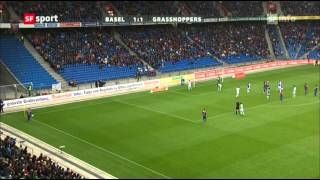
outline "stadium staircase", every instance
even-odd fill
[[[270,39],[269,32],[266,26],[264,27],[265,31],[265,38],[267,42],[268,47],[270,54],[271,58],[274,59],[275,59],[275,55],[271,40]]]
[[[19,17],[15,12],[12,7],[13,6],[7,6],[10,17],[10,19],[16,22],[20,22],[18,21],[21,19],[23,18],[20,18]]]
[[[174,1],[174,6],[176,6],[183,16],[195,16],[197,15],[193,12],[192,11],[188,6],[188,5],[181,1]]]
[[[227,65],[225,64],[227,63],[217,57],[213,55],[210,53],[210,56],[221,64],[223,65]],[[194,40],[190,38],[191,37],[186,34],[187,37],[189,41],[190,41],[202,49],[206,49],[205,48],[201,46],[201,45],[196,42],[194,42]]]
[[[213,55],[210,53],[210,56],[221,64],[224,65],[226,65],[226,62]],[[201,46],[201,45],[196,42],[191,39],[193,38],[191,38],[186,34],[185,34],[188,39],[189,40],[193,43],[195,44],[202,49],[206,49],[205,48]]]
[[[107,17],[108,15],[105,11],[104,6],[101,1],[97,1],[96,4],[96,8],[101,12],[102,16],[103,17]]]
[[[118,82],[124,79],[132,78],[136,77],[137,72],[139,67],[143,67],[139,65],[134,65],[126,67],[120,67],[112,66],[102,67],[101,65],[97,64],[67,64],[69,65],[65,65],[63,69],[58,72],[68,81],[74,80],[76,81],[78,85],[85,86],[91,86],[92,89],[92,85],[94,81],[100,80],[110,82],[115,81],[113,82]],[[118,34],[114,32],[113,36],[114,36],[117,41],[126,48],[129,48],[123,45],[125,45],[120,39]],[[134,55],[133,52],[128,49],[130,54]],[[71,89],[73,88],[68,88]]]
[[[309,56],[311,58],[318,59],[320,58],[318,54],[316,53],[320,53],[320,51],[316,49],[320,49],[319,46],[320,48],[320,43],[317,44],[319,45],[314,46],[311,50],[302,55],[300,58],[304,59],[308,57]]]
[[[136,56],[139,60],[143,62],[143,64],[148,66],[151,70],[154,70],[152,66],[150,66],[147,62],[142,59],[131,49],[122,41],[121,36],[118,32],[114,32],[114,37],[124,48],[128,50],[131,55]],[[157,73],[159,73],[158,71]]]
[[[277,14],[280,15],[284,15],[284,13],[282,11],[280,1],[275,1],[277,9]]]
[[[28,83],[33,82],[33,89],[44,89],[51,88],[52,84],[56,84],[57,82],[37,61],[19,40],[13,37],[4,37],[0,39],[0,58],[7,67],[21,83]]]
[[[269,14],[268,13],[268,3],[266,1],[262,1],[263,13],[265,15]]]
[[[281,30],[280,29],[279,25],[276,25],[276,29],[278,36],[279,34],[280,44],[281,48],[284,50],[285,54],[285,58],[289,59],[290,57],[284,41]]]
[[[273,52],[274,52],[276,60],[277,59],[283,59],[285,57],[284,53],[284,49],[283,51],[280,41],[279,33],[278,35],[276,28],[276,25],[268,25],[267,28],[269,34],[270,40],[274,38],[276,40],[275,44],[272,44],[273,48]]]
[[[218,3],[216,1],[214,2],[218,10],[218,11],[222,17],[230,17],[232,15],[231,12],[226,9],[222,4]]]
[[[105,7],[107,4],[111,5],[115,13],[113,14],[116,16],[120,16],[122,15],[118,9],[110,2],[102,3],[104,2],[101,1],[97,2],[97,7],[100,11],[101,12],[103,17],[111,16],[106,12]]]
[[[28,39],[25,39],[24,44],[25,48],[29,51],[34,58],[51,76],[59,82],[60,82],[63,89],[67,87],[68,87],[68,82],[59,74],[54,71],[55,70],[51,68],[49,63],[43,59],[43,58],[37,51],[29,41]]]
[[[305,55],[309,52],[310,52],[317,47],[317,45],[314,47],[308,47],[312,49],[308,49],[307,44],[314,39],[317,39],[317,37],[315,36],[317,32],[316,30],[316,26],[315,26],[310,23],[309,25],[308,23],[308,29],[305,35],[303,40],[300,44],[300,46],[297,52],[297,58],[303,58],[307,56]]]

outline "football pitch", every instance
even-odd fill
[[[27,123],[22,112],[8,114],[1,117],[1,121],[33,136],[56,147],[66,145],[66,152],[95,166],[118,178],[320,178],[319,117],[319,97],[313,97],[314,86],[319,83],[319,68],[311,65],[302,66],[251,74],[244,79],[240,80],[229,78],[224,79],[222,92],[217,92],[216,80],[198,83],[192,91],[188,91],[186,86],[170,87],[169,91],[157,93],[142,92],[75,103],[33,110],[35,117],[31,123]],[[235,115],[236,90],[237,85],[241,87],[239,102],[244,104],[245,116]],[[271,84],[271,97],[269,102],[263,92],[263,82],[268,80]],[[284,82],[284,103],[280,103],[277,87],[279,79]],[[208,118],[206,123],[202,122],[202,108],[207,108]],[[310,87],[310,94],[305,97],[303,87],[304,83],[308,83]],[[297,86],[297,97],[292,99],[291,94],[293,84]],[[247,95],[246,86],[249,80],[252,85],[251,92]]]

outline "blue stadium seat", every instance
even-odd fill
[[[264,58],[257,56],[253,56],[242,55],[238,56],[229,56],[222,59],[227,62],[229,64],[233,64],[240,63],[249,62],[261,60]]]
[[[180,61],[176,63],[172,63],[168,61],[165,62],[163,67],[160,68],[160,72],[164,73],[169,72],[176,71],[180,71],[193,69],[211,67],[221,65],[223,64],[214,59],[210,57],[202,57],[204,58],[199,58],[192,61],[187,60],[185,59]]]
[[[135,77],[138,71],[139,70],[137,70],[139,66],[135,65],[127,67],[115,67],[117,66],[106,67],[102,69],[100,69],[98,64],[69,64],[71,65],[66,65],[63,70],[60,71],[60,74],[68,81],[75,80],[79,84],[87,83],[92,82],[99,80],[112,80],[124,78]]]
[[[38,62],[28,51],[21,42],[19,42],[16,38],[10,37],[6,37],[4,38],[0,38],[0,58],[21,83],[28,83],[33,82],[33,89],[47,88],[51,88],[52,84],[56,84],[57,82]]]

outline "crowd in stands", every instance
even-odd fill
[[[225,59],[231,56],[248,56],[266,59],[269,57],[269,53],[262,24],[242,23],[217,23],[215,24],[181,25],[176,28],[170,25],[127,27],[117,28],[116,31],[120,33],[121,37],[125,44],[150,65],[157,69],[162,68],[167,61],[174,64],[182,60],[187,60],[191,63],[200,58],[212,55],[221,59]],[[123,67],[142,63],[136,56],[132,55],[119,43],[115,40],[110,31],[102,29],[92,29],[89,28],[80,30],[79,29],[61,30],[30,30],[32,33],[26,33],[31,42],[44,58],[58,71],[68,64],[100,64],[100,67],[111,66]],[[145,74],[147,67],[138,69],[141,74]]]
[[[320,15],[320,2],[318,1],[280,1],[282,12],[286,15],[309,16]]]
[[[280,26],[281,31],[289,54],[291,58],[296,58],[298,52],[301,44],[304,40],[308,29],[308,24],[304,23],[281,23]]]
[[[194,41],[198,43],[215,56],[221,59],[225,59],[230,56],[238,56],[242,55],[256,57],[268,58],[269,54],[268,47],[266,42],[263,24],[241,23],[233,24],[235,23],[217,23],[213,24],[201,24],[193,27],[187,26],[182,27]]]
[[[272,44],[274,53],[276,58],[283,58],[285,57],[285,53],[283,48],[281,47],[280,40],[280,36],[275,26],[274,25],[270,25],[269,27],[268,25],[268,30],[270,39]]]
[[[107,66],[113,66],[122,67],[139,64],[143,63],[130,53],[115,40],[110,31],[102,29],[92,29],[80,29],[58,30],[34,30],[30,33],[26,33],[31,42],[44,58],[46,60],[57,70],[63,69],[66,64],[100,64],[101,69]]]
[[[161,16],[168,15],[195,15],[205,17],[222,17],[220,13],[223,13],[223,16],[244,17],[260,16],[263,15],[263,3],[259,1],[221,1],[217,2],[209,1],[185,1],[181,2],[173,1],[110,1],[106,2],[92,1],[88,2],[76,1],[71,2],[63,1],[18,1],[14,2],[8,2],[20,18],[23,19],[23,14],[27,12],[32,12],[41,15],[58,15],[60,22],[66,21],[73,22],[77,21],[88,22],[103,21],[104,18],[102,12],[103,11],[110,15],[118,15],[117,11],[122,15],[136,16],[151,15]],[[281,8],[285,15],[320,15],[320,3],[317,1],[281,1]]]
[[[320,24],[319,22],[317,23],[310,23],[309,27],[308,25],[308,30],[304,41],[301,49],[299,53],[299,55],[302,55],[307,52],[311,51],[317,47],[319,47],[320,45]]]
[[[10,18],[9,13],[7,7],[7,5],[3,2],[0,1],[0,23],[3,22],[9,22],[9,16]]]
[[[231,14],[231,16],[236,17],[248,17],[259,16],[263,15],[263,9],[262,2],[260,1],[223,1],[221,2],[220,2],[222,6],[228,10]]]
[[[94,22],[102,20],[102,15],[98,8],[97,2],[93,1],[13,1],[9,3],[22,21],[24,13],[29,12],[35,13],[42,16],[49,16],[58,15],[58,22],[74,22],[78,21],[87,22]]]
[[[173,1],[112,1],[112,3],[122,15],[150,15],[155,15],[159,16],[168,15],[180,15],[181,13],[178,8],[174,3],[176,3]]]
[[[68,168],[64,168],[60,166],[49,158],[42,155],[39,156],[31,155],[28,151],[27,147],[23,148],[16,145],[16,140],[8,136],[0,140],[0,179],[83,179],[83,177],[77,173],[74,172]]]
[[[168,25],[163,26],[146,26],[126,28],[119,31],[124,41],[127,45],[129,47],[140,55],[141,58],[148,62],[151,66],[155,68],[159,68],[164,65],[165,62],[170,62],[173,64],[183,59],[188,59],[191,63],[198,58],[207,56],[207,51],[198,47],[195,43],[191,42],[183,32],[178,29]]]
[[[199,16],[206,17],[221,17],[221,16],[217,7],[216,8],[216,3],[218,2],[210,1],[197,1],[197,3],[195,3],[192,1],[183,1],[179,3],[184,3],[193,13]]]

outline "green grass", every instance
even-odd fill
[[[313,87],[319,83],[319,69],[312,66],[302,66],[297,67],[248,75],[245,80],[225,79],[223,92],[217,92],[214,81],[210,81],[196,84],[196,88],[189,92],[186,87],[174,87],[165,92],[152,94],[145,92],[131,94],[34,110],[35,117],[32,123],[26,123],[22,112],[4,115],[0,120],[54,146],[66,145],[65,151],[119,178],[320,178],[319,151],[319,98],[313,97]],[[236,116],[234,112],[235,104],[235,89],[237,85],[241,86],[240,101],[244,103],[246,117]],[[281,105],[276,90],[277,83],[280,79],[284,81],[285,87],[285,101]],[[262,91],[263,80],[270,80],[272,91],[271,99],[268,103]],[[207,108],[209,118],[207,124],[202,124],[201,117],[202,108]],[[310,96],[303,96],[303,85],[306,81],[310,86]],[[293,84],[297,85],[297,98],[291,98],[291,90]],[[248,80],[252,83],[252,92],[248,95],[245,88]]]

